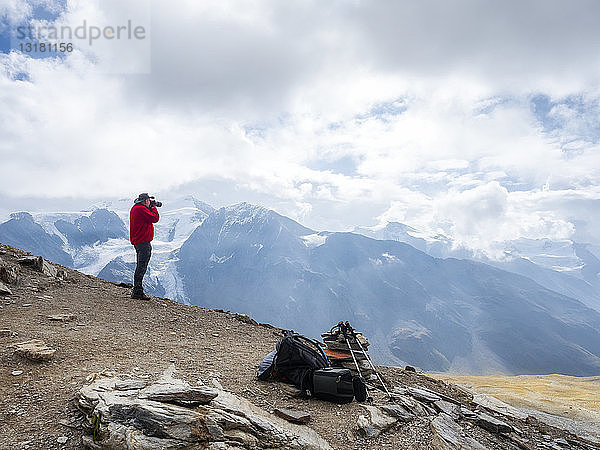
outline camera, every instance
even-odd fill
[[[162,202],[154,200],[154,198],[151,198],[150,207],[154,206],[158,207],[162,207]]]

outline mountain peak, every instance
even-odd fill
[[[28,212],[16,212],[10,214],[10,218],[14,220],[24,220],[32,222],[34,222],[33,216]]]

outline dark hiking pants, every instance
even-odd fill
[[[137,256],[136,261],[136,269],[134,275],[134,293],[142,293],[143,291],[142,282],[148,266],[150,260],[152,248],[150,242],[145,242],[134,245],[136,252]]]

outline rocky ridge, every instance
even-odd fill
[[[373,383],[370,390],[374,402],[341,405],[299,397],[297,389],[281,383],[256,381],[255,370],[262,357],[272,350],[282,331],[238,314],[183,305],[166,299],[154,298],[150,301],[130,300],[128,288],[57,266],[16,249],[0,245],[0,273],[4,287],[0,305],[0,441],[1,448],[182,448],[395,448],[434,449],[477,448],[504,449],[564,448],[583,449],[600,448],[591,442],[527,416],[519,416],[476,403],[468,392],[410,369],[383,367],[378,368],[391,394],[391,399]],[[33,340],[53,353],[43,360],[35,360],[16,351],[17,347]],[[290,424],[274,412],[283,410],[300,411],[310,418],[305,425]]]

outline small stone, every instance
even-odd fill
[[[11,330],[9,329],[0,329],[0,337],[7,337],[11,335]]]
[[[75,316],[72,314],[60,314],[56,315],[48,316],[48,319],[52,321],[57,321],[66,322],[71,321],[75,319]]]
[[[26,304],[22,304],[22,307],[30,307],[33,305],[28,303]]]
[[[41,340],[35,339],[17,344],[16,345],[15,355],[16,354],[35,361],[46,361],[52,358],[55,354],[56,350],[50,348]]]
[[[212,333],[212,336],[215,337],[219,337],[219,333]]]
[[[64,444],[68,441],[68,437],[64,436],[62,436],[57,438],[57,442],[60,444]]]
[[[407,365],[404,370],[410,372],[416,372],[416,369],[413,367],[409,365]]]
[[[20,267],[14,265],[10,266],[4,265],[0,265],[0,280],[8,284],[16,283],[19,277]]]
[[[23,371],[21,370],[14,370],[16,371],[12,371],[11,374],[13,376],[19,376],[23,374]]]
[[[274,414],[290,422],[295,423],[304,424],[308,423],[311,419],[310,414],[306,412],[282,408],[277,408],[274,410]]]
[[[12,295],[12,292],[4,283],[0,282],[0,295]]]
[[[361,406],[369,411],[370,418],[360,415],[357,422],[358,428],[356,431],[359,436],[370,438],[376,437],[387,430],[400,419],[396,417],[392,417],[385,413],[378,407],[361,404]]]

